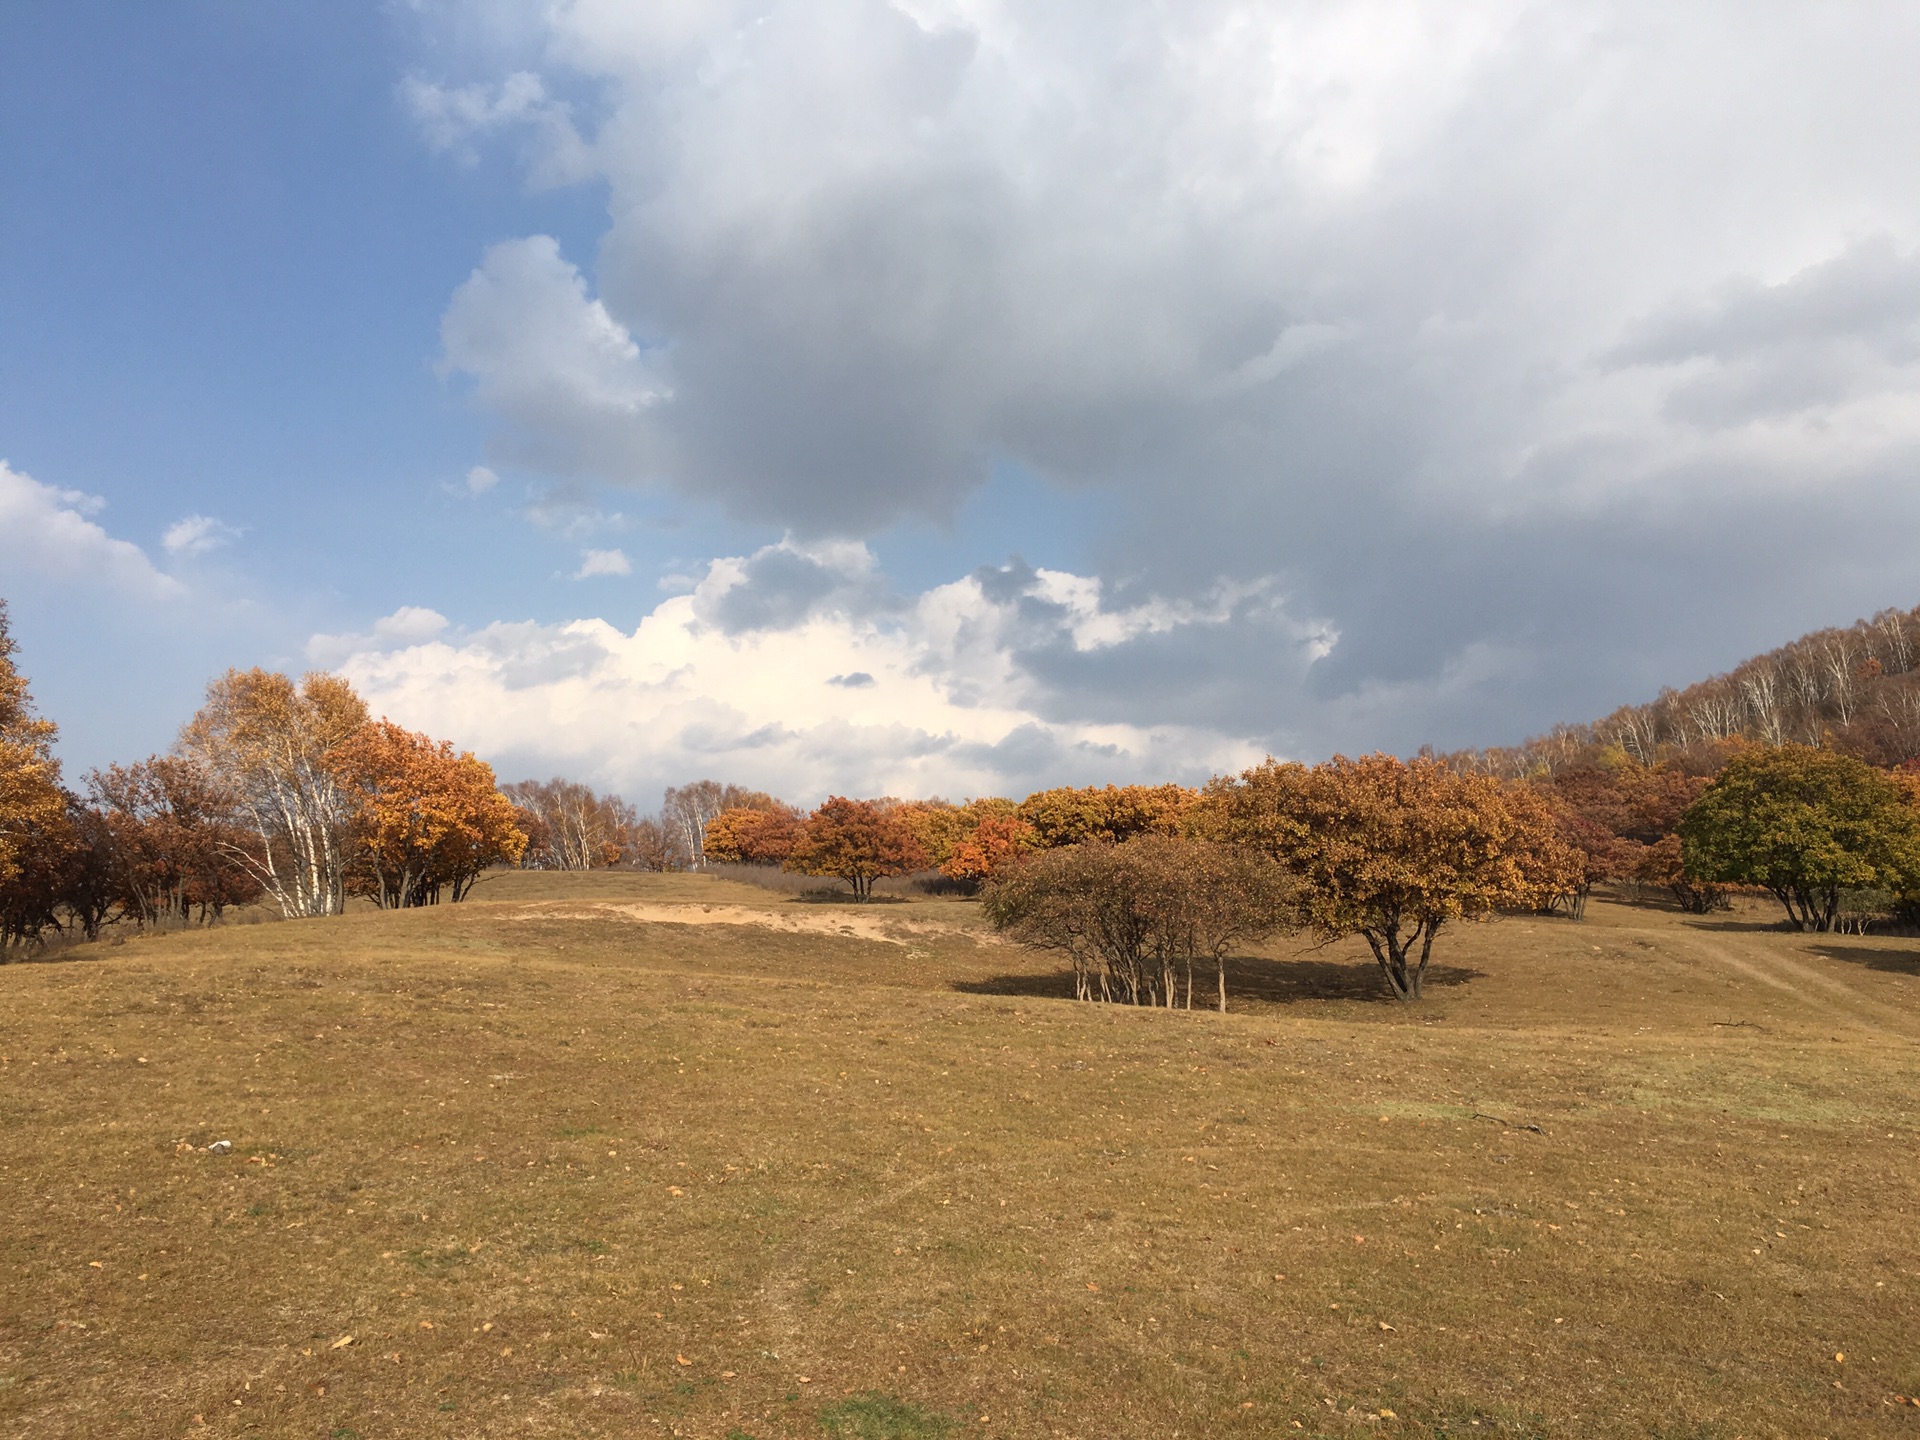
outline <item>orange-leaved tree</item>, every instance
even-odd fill
[[[773,808],[762,809],[738,807],[726,809],[705,824],[702,854],[707,862],[758,865],[780,865],[791,855],[803,821],[801,811],[775,801]]]
[[[389,909],[438,903],[444,891],[449,901],[460,902],[483,872],[494,865],[517,863],[528,844],[512,802],[498,790],[491,768],[471,755],[383,719],[363,726],[333,750],[332,765],[354,806],[348,837],[347,889]]]
[[[1376,753],[1355,760],[1339,756],[1315,768],[1269,760],[1233,780],[1217,780],[1208,791],[1221,833],[1276,857],[1299,883],[1300,916],[1327,939],[1356,934],[1365,937],[1394,996],[1406,1002],[1420,998],[1435,936],[1449,921],[1488,918],[1501,909],[1538,909],[1577,883],[1579,855],[1558,840],[1551,811],[1538,796],[1485,775],[1463,775],[1435,759],[1410,761]]]
[[[845,881],[858,901],[870,900],[875,879],[915,872],[928,866],[927,852],[909,827],[888,808],[871,801],[831,797],[808,817],[783,868],[799,873]]]
[[[57,727],[35,714],[26,679],[17,671],[4,602],[0,602],[0,961],[38,942],[45,929],[59,927],[58,913],[72,868],[83,847],[73,822],[78,808],[60,784],[60,767],[52,752]]]
[[[979,820],[970,832],[956,844],[939,868],[949,879],[977,885],[989,882],[1037,845],[1037,835],[1031,825],[1012,814],[989,815]]]

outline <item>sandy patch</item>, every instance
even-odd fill
[[[905,945],[920,936],[964,934],[981,943],[986,937],[953,926],[880,914],[850,914],[841,910],[830,911],[789,909],[767,910],[739,905],[657,904],[615,902],[575,902],[524,906],[520,919],[595,919],[615,916],[645,923],[746,926],[791,933],[831,935]]]

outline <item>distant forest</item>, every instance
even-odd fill
[[[1666,761],[1688,768],[1716,769],[1727,742],[1741,740],[1775,746],[1794,743],[1831,749],[1891,770],[1920,757],[1920,609],[1888,609],[1845,628],[1823,629],[1741,663],[1730,671],[1678,690],[1667,689],[1651,702],[1623,707],[1590,724],[1565,724],[1516,746],[1460,751],[1444,758],[1457,767],[1515,779],[1558,771],[1613,750],[1647,767]]]

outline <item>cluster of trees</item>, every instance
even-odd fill
[[[1201,792],[1170,784],[1158,786],[1061,787],[1037,792],[1018,802],[1004,797],[983,797],[957,804],[943,800],[855,799],[834,796],[810,815],[762,793],[713,786],[722,802],[703,830],[702,854],[710,862],[781,866],[794,872],[844,880],[860,898],[870,896],[872,880],[933,870],[964,889],[977,889],[1027,854],[1099,840],[1116,845],[1140,835],[1180,835]]]
[[[1555,810],[1536,790],[1427,758],[1410,763],[1372,755],[1313,767],[1272,762],[1198,791],[1174,785],[1050,789],[1017,802],[995,796],[967,802],[830,799],[808,815],[765,796],[720,811],[705,827],[705,856],[716,862],[774,865],[843,881],[856,898],[870,898],[875,880],[931,870],[982,887],[991,921],[1021,942],[1067,955],[1082,999],[1191,1008],[1198,971],[1211,972],[1217,1004],[1225,1008],[1228,948],[1281,928],[1308,928],[1328,937],[1357,934],[1367,938],[1394,995],[1418,999],[1436,934],[1452,920],[1485,918],[1500,909],[1568,906],[1585,885],[1584,855],[1563,838]]]
[[[600,795],[586,785],[556,777],[547,781],[519,781],[504,786],[502,792],[516,807],[518,825],[529,839],[521,861],[523,868],[542,870],[585,870],[615,866],[655,871],[677,868],[668,830],[658,819],[639,815],[633,806],[615,794]]]
[[[1823,930],[1839,927],[1848,900],[1870,901],[1888,919],[1909,925],[1920,922],[1920,881],[1903,869],[1899,832],[1910,810],[1894,804],[1896,794],[1912,797],[1920,769],[1920,610],[1889,609],[1849,627],[1816,631],[1716,676],[1587,725],[1565,725],[1513,747],[1460,752],[1444,758],[1453,769],[1511,780],[1539,791],[1553,808],[1563,839],[1584,856],[1584,884],[1566,902],[1577,913],[1593,883],[1665,890],[1684,909],[1700,914],[1724,905],[1738,889],[1772,892],[1795,927]],[[1778,883],[1786,872],[1822,876],[1804,895],[1802,882]],[[1870,836],[1857,819],[1862,812],[1876,816]],[[1762,831],[1772,837],[1766,854],[1752,836]],[[1790,809],[1798,818],[1792,827],[1777,822]]]
[[[93,936],[115,919],[146,926],[215,919],[230,907],[265,901],[289,918],[339,913],[352,895],[388,908],[462,900],[484,870],[521,860],[528,844],[514,805],[497,787],[490,767],[450,745],[370,717],[364,703],[340,677],[314,673],[299,681],[261,669],[230,671],[209,685],[205,704],[183,730],[172,753],[92,772],[79,792],[66,786],[52,748],[57,729],[35,713],[0,604],[0,957],[8,957],[56,930]]]

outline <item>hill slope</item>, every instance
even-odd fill
[[[1238,966],[1236,1014],[1167,1014],[1061,1003],[1053,966],[979,937],[972,907],[929,901],[848,915],[697,877],[510,877],[488,904],[170,935],[5,972],[0,994],[0,1160],[11,1210],[0,1232],[0,1432],[49,1436],[706,1436],[937,1435],[1059,1437],[1315,1434],[1882,1434],[1892,1397],[1920,1390],[1911,1076],[1920,944],[1768,934],[1747,914],[1702,919],[1596,904],[1587,924],[1532,918],[1448,932],[1433,1000],[1416,1010],[1380,1003],[1358,951],[1279,948]]]
[[[1482,762],[1502,773],[1523,774],[1555,768],[1605,747],[1617,747],[1646,764],[1666,753],[1740,737],[1766,743],[1825,744],[1888,768],[1920,757],[1920,610],[1887,609],[1850,627],[1816,631],[1685,689],[1665,691],[1651,703],[1624,706],[1593,724],[1566,725],[1516,746],[1484,751]]]

